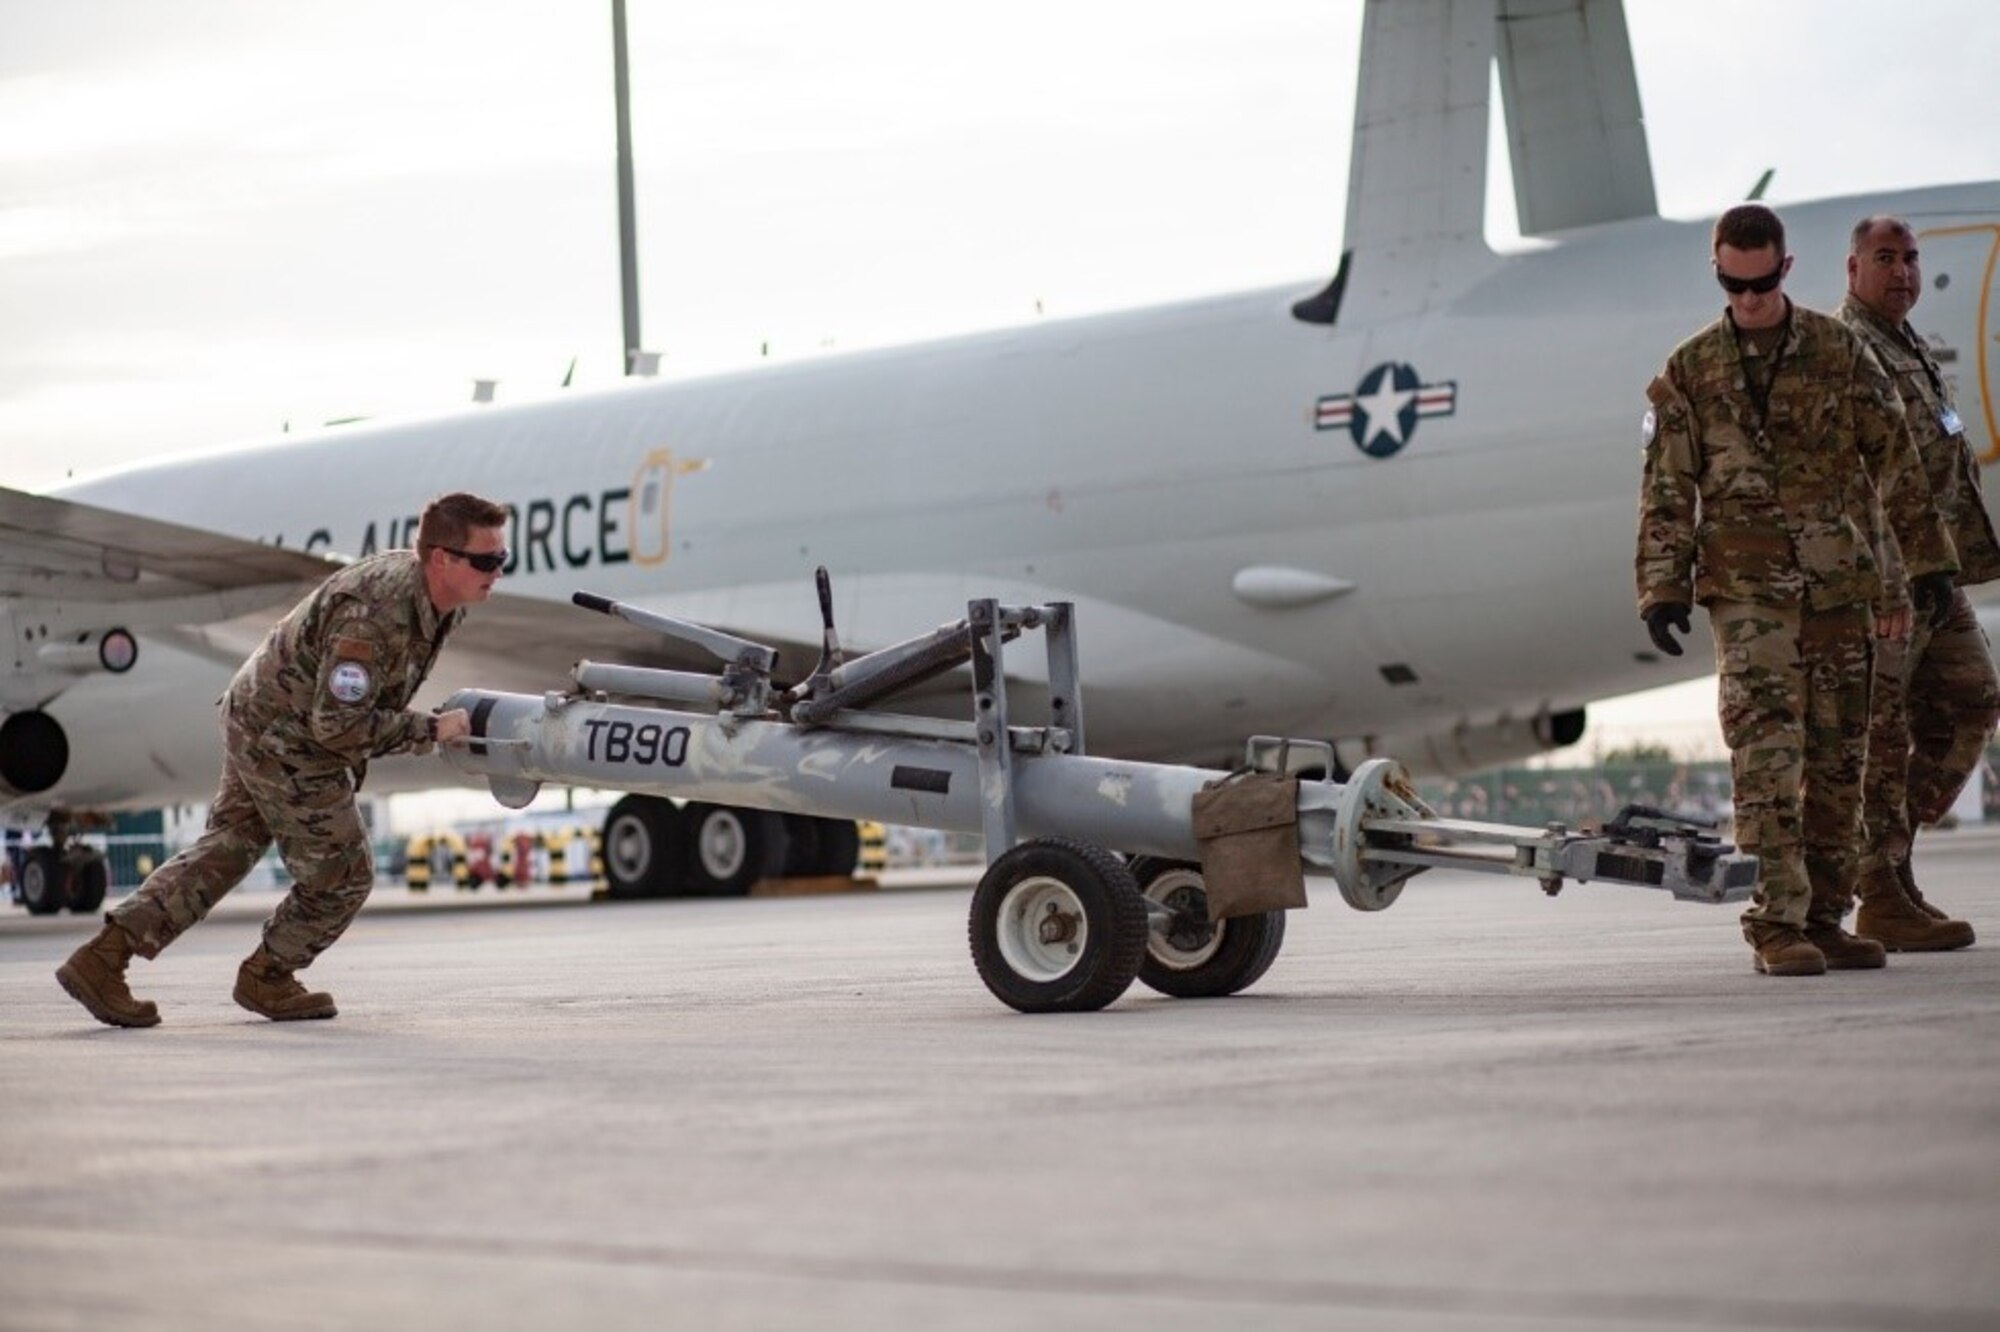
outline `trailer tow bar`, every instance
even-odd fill
[[[1066,602],[1016,608],[975,599],[963,619],[867,655],[845,658],[835,636],[824,569],[818,581],[826,643],[819,665],[790,690],[774,685],[777,652],[760,644],[580,592],[574,601],[710,652],[722,665],[717,674],[577,662],[569,688],[537,696],[465,689],[445,703],[471,713],[473,734],[443,751],[451,767],[485,779],[500,804],[522,808],[546,781],[789,813],[981,833],[989,864],[972,897],[969,939],[980,977],[999,1000],[1024,1012],[1097,1010],[1117,999],[1136,977],[1161,993],[1189,997],[1231,994],[1255,982],[1275,960],[1283,939],[1283,909],[1212,919],[1190,810],[1196,793],[1228,774],[1214,769],[1105,759],[1087,754],[1073,607]],[[1348,905],[1367,912],[1392,906],[1410,878],[1432,867],[1529,877],[1553,894],[1569,879],[1662,888],[1678,899],[1724,904],[1750,896],[1757,863],[1697,823],[1633,806],[1598,830],[1538,829],[1438,817],[1394,760],[1372,759],[1338,782],[1330,745],[1254,736],[1245,748],[1248,769],[1305,774],[1297,783],[1298,874],[1331,876]],[[1047,724],[1010,722],[1005,644],[1039,628],[1047,649]],[[908,687],[970,664],[971,720],[888,712],[875,706]]]

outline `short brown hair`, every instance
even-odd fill
[[[1781,258],[1785,255],[1785,230],[1781,219],[1770,207],[1756,203],[1742,203],[1727,209],[1715,222],[1712,235],[1712,249],[1718,251],[1723,244],[1748,251],[1775,245]]]
[[[419,521],[416,549],[420,559],[427,559],[431,549],[464,546],[473,530],[503,526],[508,522],[511,513],[506,505],[466,492],[454,492],[434,498],[426,504]]]

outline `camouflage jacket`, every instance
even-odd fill
[[[394,753],[431,751],[430,714],[406,707],[430,671],[447,635],[464,613],[440,614],[430,602],[416,554],[400,549],[366,558],[332,575],[279,622],[236,674],[225,697],[232,717],[259,737],[259,753],[304,773],[360,768],[370,757]]]
[[[1897,328],[1850,295],[1839,308],[1839,318],[1863,337],[1894,381],[1902,402],[1907,423],[1925,467],[1934,504],[1954,542],[1960,565],[1958,581],[1961,585],[1990,581],[2000,576],[2000,546],[1983,501],[1980,469],[1963,431],[1946,431],[1945,412],[1956,412],[1950,389],[1924,341],[1906,323]]]
[[[1683,342],[1648,388],[1644,471],[1639,503],[1636,573],[1640,614],[1664,602],[1742,601],[1825,609],[1864,602],[1881,608],[1906,603],[1907,591],[1882,568],[1885,530],[1895,531],[1910,575],[1957,570],[1956,552],[1930,501],[1928,484],[1890,380],[1862,339],[1833,317],[1794,306],[1772,358],[1778,365],[1762,404],[1751,387],[1728,314]]]

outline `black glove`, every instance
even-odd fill
[[[1918,609],[1928,614],[1930,628],[1934,630],[1941,628],[1950,615],[1953,607],[1955,588],[1953,576],[1941,571],[1916,576],[1912,581],[1913,595]]]
[[[1665,654],[1677,657],[1683,655],[1683,647],[1673,636],[1669,626],[1676,628],[1683,634],[1691,632],[1688,604],[1675,601],[1659,603],[1644,615],[1647,630],[1654,644]]]

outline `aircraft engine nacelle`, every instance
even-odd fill
[[[137,661],[138,647],[135,637],[123,628],[111,628],[100,633],[79,635],[74,641],[42,643],[36,651],[36,661],[44,669],[83,674],[101,670],[113,674],[122,674],[130,670]]]
[[[1542,712],[1521,718],[1506,717],[1480,724],[1465,723],[1445,729],[1338,742],[1335,751],[1342,768],[1351,771],[1370,758],[1394,753],[1412,776],[1458,777],[1510,763],[1577,742],[1585,728],[1586,714],[1582,707],[1558,712]]]
[[[53,787],[66,773],[69,757],[69,744],[62,726],[46,712],[32,709],[8,714],[0,723],[0,794],[15,796],[36,795]]]

